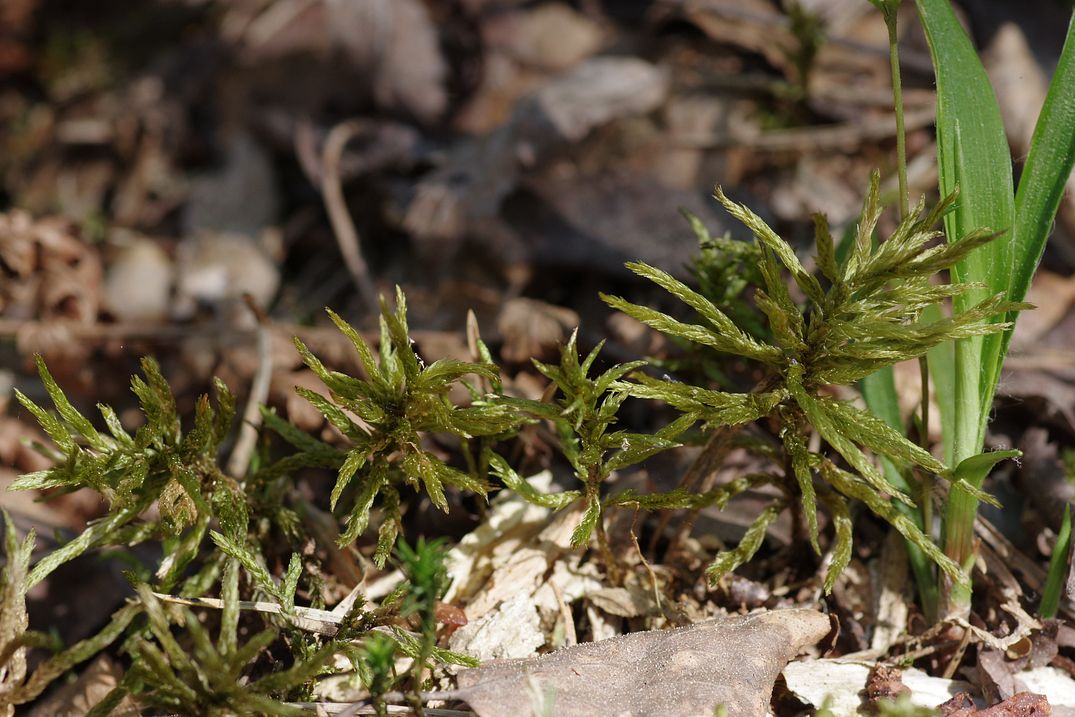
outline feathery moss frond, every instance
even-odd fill
[[[332,320],[354,345],[366,376],[359,379],[327,368],[298,338],[295,345],[303,359],[327,387],[329,396],[301,388],[295,389],[351,441],[351,446],[335,466],[339,471],[331,495],[332,507],[346,505],[347,525],[339,541],[342,547],[351,543],[369,528],[370,512],[379,500],[386,510],[386,527],[380,531],[375,560],[382,566],[394,544],[399,522],[399,496],[386,490],[405,483],[428,495],[436,507],[448,511],[447,488],[455,488],[485,496],[488,489],[484,478],[449,466],[423,448],[425,434],[434,432],[456,436],[459,440],[510,433],[520,422],[518,416],[505,405],[481,400],[459,407],[449,399],[449,390],[469,376],[498,381],[498,370],[489,362],[473,363],[444,358],[427,366],[416,353],[408,332],[405,297],[397,287],[395,309],[382,299],[380,320],[381,338],[378,359],[361,334],[337,314],[328,312]],[[323,465],[331,460],[330,452],[299,437],[284,426],[269,424],[312,462]],[[283,459],[295,463],[294,456]]]
[[[935,285],[933,278],[997,236],[979,231],[951,243],[936,242],[935,224],[953,204],[955,197],[947,197],[928,213],[921,202],[884,241],[874,242],[881,211],[879,174],[874,172],[850,252],[841,263],[837,258],[833,238],[824,217],[815,216],[818,275],[809,273],[791,246],[749,208],[731,201],[717,187],[715,198],[753,234],[758,258],[755,305],[767,323],[771,344],[758,341],[708,299],[664,272],[641,263],[628,263],[628,268],[674,295],[702,320],[692,323],[618,297],[602,296],[609,305],[674,338],[758,362],[770,372],[762,392],[730,393],[634,374],[632,382],[618,381],[616,388],[637,397],[663,401],[692,419],[701,419],[710,427],[728,426],[770,417],[778,421],[789,473],[785,480],[800,496],[810,541],[818,550],[815,474],[821,459],[830,467],[819,475],[843,497],[861,500],[917,544],[926,539],[890,501],[912,504],[911,498],[889,485],[866,451],[950,479],[953,473],[942,462],[869,413],[822,394],[826,385],[851,383],[896,362],[919,357],[943,342],[1004,331],[1008,324],[991,320],[1023,307],[995,296],[930,324],[918,321],[923,311],[967,290],[965,286]],[[838,573],[849,550],[848,512],[841,496],[828,494],[822,502],[840,516],[836,524],[838,549],[832,564]],[[709,574],[719,575],[739,564],[761,545],[755,530],[736,550],[721,555]],[[826,453],[815,459],[807,449],[810,426],[854,472],[839,472]],[[807,300],[797,306],[788,290],[784,275],[788,273]],[[926,552],[948,572],[953,568],[934,547]],[[696,219],[690,220],[701,241],[711,241]],[[763,514],[752,530],[774,519],[770,512]],[[825,580],[831,589],[834,573]]]

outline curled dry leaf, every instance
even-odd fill
[[[680,717],[690,715],[709,715],[722,704],[730,715],[749,717],[766,715],[775,679],[791,657],[824,637],[831,629],[829,617],[813,610],[795,609],[716,619],[682,628],[629,634],[597,642],[569,647],[548,655],[521,660],[498,661],[459,673],[460,695],[480,717],[505,717],[532,713],[536,698],[551,692],[546,714],[564,717],[603,715]]]
[[[98,255],[90,246],[77,237],[75,227],[66,220],[54,217],[35,220],[26,212],[16,210],[6,214],[0,213],[0,314],[13,319],[69,320],[81,323],[96,322],[100,301],[102,268]]]
[[[941,717],[1048,717],[1052,712],[1049,702],[1044,696],[1025,692],[1019,693],[993,706],[983,709],[978,709],[968,693],[964,692],[957,695],[947,702],[939,707]]]

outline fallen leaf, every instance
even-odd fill
[[[821,659],[789,663],[783,672],[788,689],[799,699],[816,707],[828,702],[833,717],[857,717],[863,705],[861,694],[875,663],[844,659]],[[969,683],[932,677],[915,668],[903,670],[901,677],[903,683],[909,690],[910,704],[923,707],[934,708],[961,692],[971,689]]]
[[[1040,695],[1023,692],[993,706],[979,710],[967,693],[962,693],[954,697],[948,702],[939,706],[939,712],[944,717],[1047,717],[1052,714],[1049,702],[1046,698]]]
[[[528,594],[519,591],[494,610],[458,629],[452,636],[449,642],[450,649],[479,659],[483,661],[506,658],[530,657],[546,642],[540,623],[540,617]]]
[[[440,49],[436,28],[425,5],[419,0],[365,0],[361,2],[346,0],[327,0],[328,32],[371,79],[374,98],[382,107],[407,111],[426,124],[433,122],[442,114],[447,104],[448,96],[444,83],[447,73],[447,65]]]
[[[589,593],[585,596],[593,605],[609,614],[628,618],[651,615],[657,613],[657,605],[653,592],[635,584],[630,589],[621,587],[605,588]]]
[[[598,51],[603,39],[603,31],[594,21],[562,2],[542,3],[531,10],[494,16],[483,28],[483,37],[488,45],[503,52],[522,64],[545,71],[564,71]]]
[[[790,658],[827,635],[831,628],[829,617],[813,610],[793,609],[722,618],[670,630],[635,633],[562,649],[552,654],[529,659],[499,661],[459,673],[459,695],[481,717],[513,717],[532,713],[536,700],[549,692],[548,714],[560,717],[603,715],[679,717],[709,715],[721,704],[736,717],[760,717],[767,712],[775,679]]]
[[[880,701],[893,701],[902,695],[910,695],[910,689],[902,682],[902,671],[894,666],[878,663],[869,672],[865,688],[867,700],[867,706],[870,711],[876,711]]]
[[[1048,700],[1050,705],[1058,711],[1062,707],[1068,710],[1075,710],[1075,681],[1065,671],[1049,666],[1045,666],[1026,671],[1020,674],[1020,678],[1025,685],[1027,690],[1045,696]]]
[[[633,57],[598,57],[582,62],[570,71],[552,80],[521,101],[506,124],[486,136],[458,144],[441,167],[420,181],[410,205],[405,208],[404,227],[421,242],[426,242],[432,256],[443,257],[445,250],[444,240],[458,240],[476,225],[496,218],[502,201],[518,184],[523,167],[535,165],[545,159],[555,150],[582,139],[593,129],[617,118],[647,113],[657,107],[665,98],[669,83],[663,71],[651,64]]]
[[[104,305],[119,321],[140,322],[156,322],[166,320],[170,313],[174,267],[172,261],[156,241],[143,237],[131,237],[108,262],[104,284]]]
[[[529,363],[531,358],[546,359],[565,341],[566,333],[579,325],[579,317],[576,312],[533,299],[518,297],[507,300],[497,319],[497,327],[504,341],[500,354],[505,361],[512,363]]]
[[[1055,531],[1059,529],[1063,517],[1064,507],[1075,500],[1075,486],[1065,478],[1065,468],[1060,458],[1057,444],[1050,441],[1048,431],[1036,426],[1026,431],[1019,445],[1023,455],[1017,477],[1018,484],[1023,494],[1029,498],[1038,514],[1050,528]]]
[[[27,717],[83,717],[115,687],[123,675],[123,669],[106,655],[101,653],[81,674],[75,682],[63,685],[39,702],[27,713]],[[140,713],[135,702],[126,696],[114,710],[108,714],[112,717],[138,717]]]

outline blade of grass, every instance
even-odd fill
[[[1012,241],[1015,258],[1008,297],[1018,301],[1024,298],[1043,252],[1066,184],[1075,164],[1075,13],[1073,13],[1064,46],[1035,128],[1029,153],[1021,176],[1015,200],[1015,218]],[[1002,355],[1006,352],[1013,332],[1010,328],[1002,337]]]
[[[950,243],[976,229],[1011,231],[1015,212],[1011,160],[999,108],[988,77],[968,36],[960,25],[949,0],[915,0],[925,30],[935,70],[938,96],[937,127],[939,179],[942,196],[958,189],[961,195],[954,210],[945,217],[946,234]],[[953,465],[978,453],[982,447],[986,421],[1001,360],[1001,336],[957,340],[954,352],[953,408],[941,427]],[[978,249],[952,270],[954,282],[982,282],[985,288],[968,291],[954,300],[959,311],[991,295],[1008,292],[1013,264],[1013,244],[1010,236]],[[945,553],[963,567],[968,561],[977,501],[963,490],[952,489],[945,510]],[[952,584],[945,598],[944,612],[961,614],[969,610],[970,584],[965,581]]]
[[[873,413],[900,432],[906,433],[900,413],[892,367],[886,367],[860,381],[860,389],[867,405]],[[909,560],[922,603],[924,613],[932,618],[936,614],[938,594],[937,583],[931,562],[922,550],[910,541],[905,541]],[[897,466],[886,457],[880,457],[885,479],[893,486],[909,495],[914,494]],[[923,524],[921,512],[916,508],[897,502],[898,507],[928,535],[930,531]]]
[[[1039,614],[1042,618],[1050,619],[1056,616],[1069,565],[1071,542],[1071,523],[1070,504],[1065,509],[1063,519],[1052,554],[1048,572],[1039,607]]]
[[[915,0],[924,27],[935,69],[938,96],[937,119],[938,161],[942,196],[958,189],[961,194],[954,210],[944,220],[949,242],[955,240],[973,230],[987,228],[997,231],[1010,231],[1013,224],[1014,198],[1011,158],[994,92],[974,47],[958,21],[949,0]],[[952,436],[955,463],[980,451],[984,417],[989,410],[985,402],[993,396],[990,384],[1000,362],[1000,336],[962,340],[957,343],[955,362],[957,403]],[[955,300],[960,311],[990,296],[1008,292],[1013,261],[1013,244],[1010,237],[993,242],[971,254],[953,270],[955,282],[983,282],[986,287],[966,292]]]

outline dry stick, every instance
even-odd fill
[[[240,481],[244,478],[257,444],[258,434],[262,416],[259,406],[267,404],[273,368],[271,348],[271,334],[268,327],[268,318],[256,304],[250,294],[244,294],[243,299],[258,321],[257,340],[258,365],[252,380],[249,395],[244,408],[239,435],[229,456],[226,467],[227,473]]]
[[[896,117],[889,115],[878,118],[872,118],[859,122],[766,131],[754,134],[738,131],[707,133],[682,134],[671,137],[667,143],[669,147],[707,149],[734,146],[758,151],[807,153],[853,149],[865,143],[885,140],[895,135],[897,124]],[[932,106],[907,113],[905,127],[915,130],[931,126],[935,120],[935,111]]]
[[[327,211],[342,255],[348,270],[367,308],[374,312],[378,304],[378,294],[360,247],[359,236],[347,208],[341,185],[339,167],[342,152],[347,143],[363,129],[363,124],[352,120],[338,124],[330,131],[322,151],[322,193]]]
[[[354,717],[360,715],[375,715],[379,714],[374,706],[349,703],[317,702],[288,703],[288,705],[308,710],[321,710],[323,714],[341,717]],[[475,713],[470,711],[432,708],[426,708],[424,713],[430,717],[474,717]],[[395,705],[385,705],[385,710],[388,715],[414,715],[418,714],[411,708]]]
[[[662,610],[662,602],[657,577],[650,563],[646,558],[641,548],[636,531],[636,527],[640,513],[640,507],[637,503],[629,533],[634,547],[639,558],[650,579],[650,580],[658,612]]]
[[[605,525],[606,516],[603,510],[598,516],[595,527],[595,531],[600,552],[606,567],[607,576],[613,584],[619,586],[622,579],[622,571],[614,554],[611,549]],[[600,485],[591,473],[590,478],[587,482],[587,503],[588,507],[592,501],[600,501],[599,490]]]
[[[573,646],[578,644],[578,640],[573,617],[562,590],[555,581],[551,580],[548,583],[551,587],[558,605],[561,619],[564,621],[564,630],[565,634],[564,638],[566,646]]]
[[[717,470],[723,463],[734,446],[734,438],[741,429],[741,425],[719,427],[706,442],[701,453],[692,464],[680,482],[679,487],[691,491],[703,493],[710,489]],[[682,543],[690,533],[702,507],[691,507],[672,539],[665,553],[665,563],[678,551]],[[651,552],[655,547],[656,540],[664,533],[670,519],[670,512],[665,512],[662,516],[658,527],[650,546]],[[695,489],[700,483],[700,490]]]

